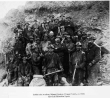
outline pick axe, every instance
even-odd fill
[[[72,79],[72,85],[74,83],[76,70],[77,65],[77,61],[75,67],[75,68]]]

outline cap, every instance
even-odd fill
[[[67,19],[73,19],[69,16],[67,17],[65,18]]]
[[[56,41],[60,41],[60,38],[57,37],[55,40]]]
[[[49,34],[50,36],[54,35],[54,32],[52,31],[51,30]]]
[[[60,28],[65,28],[65,26],[63,25],[61,25]]]
[[[81,42],[77,42],[76,45],[77,46],[81,46],[82,45]]]

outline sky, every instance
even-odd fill
[[[5,16],[8,12],[10,10],[14,8],[19,8],[17,7],[25,5],[26,1],[0,1],[0,19],[5,17]]]

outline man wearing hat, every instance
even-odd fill
[[[91,37],[89,42],[88,42],[88,50],[86,55],[86,70],[88,71],[86,72],[86,80],[88,80],[89,76],[92,74],[92,70],[94,70],[96,64],[101,59],[101,48],[95,43],[96,38],[95,37]],[[87,81],[87,82],[89,82]]]
[[[23,34],[26,39],[28,39],[27,32],[28,32],[28,28],[30,24],[29,23],[25,23],[24,27]]]
[[[68,49],[68,50],[70,53],[70,55],[72,50],[72,52],[75,51],[75,45],[72,41],[71,37],[68,35],[66,37],[66,41],[65,42],[66,46]]]
[[[48,22],[47,18],[45,17],[44,16],[43,22],[44,24]]]
[[[44,26],[45,27],[44,32],[48,34],[50,30],[49,23],[45,23]]]
[[[69,15],[67,18],[66,16],[66,20],[65,24],[66,26],[70,26],[73,27],[74,25],[72,21],[72,19]]]
[[[59,22],[60,26],[63,25],[65,25],[65,16],[62,14],[60,17],[60,21]]]
[[[65,30],[65,26],[63,25],[59,27],[59,31],[57,36],[61,36],[62,38],[63,41],[65,39],[65,35],[69,35],[68,34]]]
[[[55,48],[56,49],[57,49],[61,47],[61,38],[59,37],[58,36],[55,40],[55,46],[54,44]]]
[[[18,29],[22,29],[21,23],[19,22],[18,21],[17,26]]]
[[[29,43],[26,45],[26,49],[25,50],[27,55],[32,55],[32,50],[31,52],[32,48],[32,45],[34,41],[33,42],[33,37],[30,37]]]
[[[48,48],[48,51],[46,52],[43,64],[44,65],[43,68],[44,75],[47,74],[58,71],[58,70],[62,70],[63,68],[58,55],[57,53],[54,53],[54,47],[51,43],[50,41]],[[54,84],[55,85],[58,80],[59,80],[56,74],[51,74],[53,75],[49,75],[47,76],[49,80],[47,81],[50,82],[46,84],[52,86]]]
[[[38,21],[36,20],[34,20],[34,22],[32,26],[32,28],[35,29],[33,30],[38,29]]]
[[[55,44],[56,48],[55,47],[54,52],[58,54],[60,58],[60,60],[64,69],[64,73],[63,71],[65,77],[67,77],[69,73],[69,56],[68,49],[65,44],[66,43],[62,43],[61,41],[61,37],[60,39],[59,42],[60,40],[59,45],[57,41]]]
[[[54,44],[55,42],[55,40],[54,33],[55,32],[51,31],[49,33],[49,41],[53,42],[51,43]]]
[[[14,30],[15,36],[18,37],[19,37],[19,33],[22,32],[23,32],[23,30],[21,26],[21,24],[22,23],[18,22],[16,28]]]
[[[71,55],[71,62],[70,71],[72,75],[72,85],[76,85],[77,86],[84,82],[84,78],[85,66],[86,59],[85,54],[82,50],[81,48],[81,44],[82,43],[78,42],[76,44],[76,51],[72,53],[74,54]]]
[[[84,35],[81,37],[82,49],[85,53],[87,52],[88,48],[89,37],[86,36],[88,35]]]
[[[49,25],[50,29],[53,29],[55,25],[55,23],[54,19],[55,21],[54,16],[53,14],[50,18]]]

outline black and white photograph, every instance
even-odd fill
[[[43,86],[43,87],[47,86],[51,87],[52,86],[59,86],[57,87],[66,86],[110,86],[110,43],[109,20],[109,1],[0,1],[0,87],[34,87]]]

